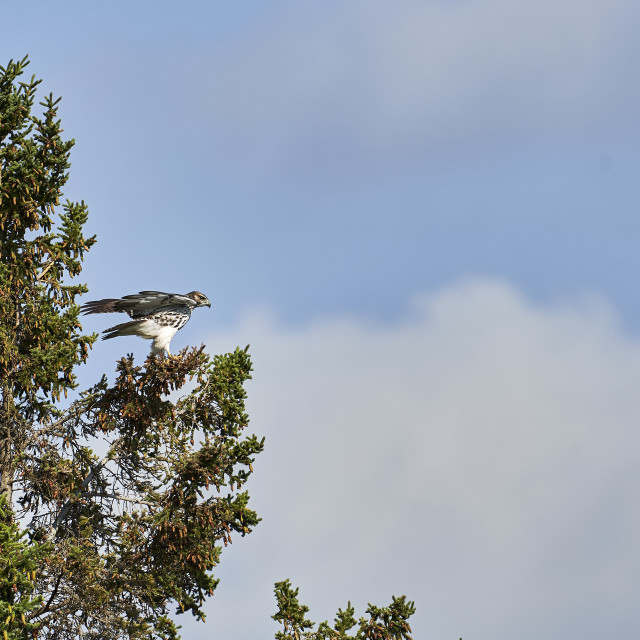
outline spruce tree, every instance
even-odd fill
[[[75,282],[86,253],[96,240],[82,234],[89,212],[84,202],[62,201],[73,140],[63,140],[57,100],[51,94],[35,105],[39,79],[22,80],[28,61],[26,57],[0,68],[0,631],[4,640],[75,640],[79,638],[100,640],[173,639],[180,637],[172,614],[189,613],[204,620],[203,604],[218,585],[213,573],[224,547],[237,537],[249,534],[259,521],[243,488],[265,443],[254,435],[246,436],[245,383],[253,370],[247,348],[211,358],[202,347],[187,349],[173,357],[151,356],[140,365],[129,355],[118,360],[113,384],[104,376],[90,389],[77,394],[74,368],[86,361],[96,335],[82,335],[77,300],[88,288]],[[369,619],[356,622],[351,607],[339,612],[333,627],[323,622],[315,633],[287,580],[276,585],[278,612],[274,617],[285,626],[277,638],[352,638],[346,632],[357,624],[356,638],[409,639],[407,619],[415,609],[401,597],[385,610],[369,606]],[[61,402],[72,390],[76,398],[66,405]]]
[[[314,631],[314,622],[305,618],[310,608],[299,603],[298,597],[299,589],[292,587],[289,579],[275,584],[275,593],[278,609],[273,618],[283,626],[283,630],[275,634],[275,640],[411,640],[411,630],[408,620],[415,612],[415,603],[406,600],[406,596],[392,597],[392,603],[387,607],[382,608],[369,604],[366,611],[368,617],[355,618],[355,610],[349,601],[345,610],[339,609],[332,625],[325,621],[319,624]]]
[[[173,358],[151,357],[141,366],[129,355],[118,362],[115,384],[110,385],[105,377],[63,409],[59,400],[75,387],[74,367],[84,362],[95,337],[81,334],[77,297],[88,289],[72,282],[80,272],[83,257],[96,240],[82,235],[88,212],[84,203],[61,202],[73,141],[64,141],[57,113],[59,101],[48,95],[40,104],[42,114],[34,113],[38,79],[22,80],[27,58],[0,68],[0,491],[4,501],[0,522],[0,538],[10,584],[0,582],[2,604],[12,610],[0,630],[31,637],[58,639],[177,638],[177,627],[169,616],[174,610],[203,618],[202,605],[218,584],[211,572],[232,537],[249,533],[259,520],[248,506],[248,494],[240,490],[252,471],[252,462],[264,444],[254,436],[240,436],[248,421],[244,408],[244,382],[250,377],[251,362],[246,348],[211,359],[202,348],[185,350]],[[17,525],[28,526],[30,540],[27,545]],[[168,397],[175,392],[183,394],[174,402]],[[28,560],[26,573],[17,570]]]

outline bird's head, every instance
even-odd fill
[[[196,302],[196,306],[204,306],[211,307],[211,304],[207,296],[200,292],[196,291],[193,291],[185,295]]]

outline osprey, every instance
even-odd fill
[[[103,340],[121,336],[133,335],[152,340],[151,355],[161,354],[165,350],[170,356],[169,345],[174,335],[187,323],[191,316],[192,309],[202,306],[212,307],[209,298],[196,290],[185,294],[177,294],[154,291],[142,291],[137,294],[123,296],[119,299],[106,299],[88,302],[81,306],[81,311],[85,314],[123,312],[128,314],[133,320],[112,327],[103,331]]]

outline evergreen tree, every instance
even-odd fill
[[[368,618],[362,617],[358,620],[354,617],[355,610],[349,601],[345,610],[339,609],[332,627],[327,621],[322,622],[314,632],[314,622],[304,619],[310,608],[299,603],[298,598],[299,588],[293,589],[288,579],[275,584],[275,593],[279,611],[272,618],[282,624],[285,629],[275,635],[276,640],[412,640],[409,635],[411,629],[407,621],[415,611],[414,603],[406,600],[406,596],[394,597],[390,606],[382,608],[369,604],[367,610]],[[354,635],[348,634],[353,628]]]
[[[0,631],[7,640],[23,640],[33,637],[33,632],[37,630],[37,625],[28,621],[27,616],[31,618],[33,612],[41,607],[42,599],[34,596],[38,568],[49,552],[50,544],[30,545],[26,539],[26,532],[20,530],[17,524],[12,519],[5,495],[0,495]]]
[[[203,618],[202,602],[217,587],[211,571],[233,534],[246,535],[258,522],[257,514],[248,508],[248,494],[239,491],[252,471],[251,463],[264,446],[255,436],[240,438],[248,420],[244,410],[244,382],[250,377],[251,363],[246,349],[211,359],[202,349],[185,350],[174,358],[154,357],[137,367],[131,356],[120,360],[113,386],[104,378],[63,411],[58,400],[75,386],[73,367],[85,361],[95,336],[81,335],[76,298],[87,290],[84,285],[68,283],[80,273],[83,256],[95,241],[82,235],[88,212],[83,202],[59,204],[68,174],[71,141],[64,141],[57,113],[58,101],[49,95],[41,102],[42,116],[33,113],[38,80],[21,81],[27,59],[0,67],[0,493],[5,497],[5,521],[0,530],[9,573],[24,576],[1,593],[10,625],[22,624],[25,633],[35,629],[39,638],[177,638],[176,626],[168,616],[172,608]],[[37,572],[15,573],[22,559],[39,559]],[[183,388],[190,379],[196,386],[173,403],[166,395]],[[16,524],[29,522],[31,544],[25,547]],[[14,602],[23,591],[27,600],[20,610]]]
[[[0,67],[0,631],[5,640],[47,639],[164,640],[179,638],[171,614],[188,612],[204,620],[202,605],[218,584],[212,573],[231,537],[248,535],[260,519],[248,506],[249,495],[241,490],[264,443],[255,436],[242,436],[247,423],[244,387],[252,368],[247,348],[211,358],[202,348],[186,349],[175,357],[151,356],[140,366],[129,356],[119,360],[113,385],[104,377],[65,408],[59,401],[75,388],[74,367],[85,362],[96,335],[82,335],[76,298],[87,291],[85,285],[70,282],[80,274],[83,257],[96,240],[82,235],[88,212],[84,203],[61,202],[73,141],[64,141],[57,113],[59,101],[49,94],[33,112],[39,79],[21,80],[29,60],[25,59]],[[387,609],[368,608],[369,620],[354,621],[352,607],[340,612],[333,628],[324,623],[313,633],[288,582],[276,584],[280,620],[286,629],[278,638],[351,638],[345,633],[358,623],[357,639],[409,639],[407,620],[414,606],[400,597]]]

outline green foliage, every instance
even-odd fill
[[[118,362],[115,382],[111,386],[105,377],[64,410],[58,400],[75,386],[74,367],[85,361],[95,336],[82,336],[75,299],[87,288],[66,282],[80,273],[83,256],[95,240],[82,235],[88,212],[84,204],[66,203],[55,213],[68,175],[71,141],[63,141],[56,112],[59,101],[50,96],[41,101],[42,116],[32,114],[38,80],[20,81],[27,59],[0,68],[0,491],[6,506],[0,528],[5,576],[0,583],[0,615],[6,613],[7,634],[37,629],[38,639],[174,639],[179,635],[169,614],[187,612],[204,619],[202,605],[218,584],[212,573],[231,537],[247,535],[260,519],[248,506],[249,495],[241,490],[252,471],[252,462],[264,444],[254,436],[241,437],[248,421],[244,408],[244,382],[250,377],[251,362],[246,348],[211,359],[202,349],[186,349],[175,357],[149,357],[141,367],[129,355]],[[15,522],[29,522],[32,543],[24,542]]]
[[[275,640],[299,640],[303,637],[312,637],[304,630],[312,628],[315,623],[304,618],[310,609],[305,605],[301,605],[298,600],[299,587],[292,590],[289,579],[275,584],[275,593],[278,606],[278,611],[272,618],[284,626],[284,631],[276,633]]]
[[[75,386],[74,367],[84,362],[96,337],[82,335],[76,299],[87,287],[67,282],[80,274],[82,259],[96,239],[82,236],[88,213],[84,202],[59,204],[68,175],[71,141],[63,141],[57,113],[59,99],[44,97],[40,116],[33,113],[38,80],[20,81],[27,59],[0,67],[0,629],[5,640],[76,640],[178,639],[178,628],[170,615],[188,612],[204,620],[203,605],[218,584],[212,573],[231,537],[248,535],[259,521],[243,488],[265,443],[242,433],[247,425],[244,387],[252,367],[247,348],[211,358],[200,348],[184,350],[175,357],[151,356],[140,367],[130,355],[119,360],[113,385],[105,377],[63,410],[59,399]],[[368,619],[355,620],[352,605],[338,612],[333,628],[324,621],[315,632],[288,581],[276,584],[279,611],[274,618],[285,625],[277,640],[324,639],[359,640],[410,640],[408,620],[415,607],[402,596],[386,608],[368,606]],[[30,540],[17,525],[28,521]],[[346,635],[357,626],[356,636]]]
[[[26,535],[11,518],[11,510],[8,506],[6,496],[2,495],[0,499],[0,631],[8,640],[22,640],[33,637],[33,632],[37,629],[37,625],[28,621],[42,604],[41,597],[34,597],[37,571],[42,561],[47,555],[50,545],[37,543],[29,544],[25,539]]]
[[[210,571],[219,563],[221,551],[236,535],[245,536],[260,520],[248,506],[248,493],[239,491],[251,474],[254,457],[263,449],[263,442],[254,436],[239,439],[249,419],[244,411],[244,383],[250,376],[251,364],[246,348],[211,359],[200,349],[183,350],[177,357],[149,357],[144,367],[136,366],[131,356],[119,360],[116,382],[110,386],[105,379],[89,390],[56,422],[36,427],[37,444],[23,452],[20,505],[47,538],[57,543],[49,558],[48,581],[57,584],[38,616],[48,631],[41,637],[76,638],[81,629],[87,638],[176,638],[176,629],[167,616],[172,602],[177,613],[188,611],[203,620],[202,604],[218,585]],[[172,402],[167,395],[183,388],[191,377],[194,389]],[[80,616],[58,617],[59,609],[84,612]]]
[[[363,617],[356,621],[354,616],[355,610],[349,602],[345,610],[339,609],[332,627],[326,621],[321,623],[316,631],[312,631],[314,623],[304,618],[310,609],[298,601],[299,588],[293,589],[290,584],[289,579],[275,584],[275,593],[279,611],[272,618],[282,624],[285,630],[275,634],[276,640],[410,640],[411,629],[407,621],[415,612],[414,602],[406,601],[406,596],[392,597],[392,603],[388,607],[382,608],[369,604],[366,612],[370,618]],[[348,631],[357,626],[355,635],[348,635]]]
[[[88,214],[85,204],[66,202],[56,224],[55,212],[68,176],[70,150],[75,142],[61,139],[62,129],[57,114],[59,101],[49,94],[40,104],[44,113],[40,116],[32,114],[38,80],[18,81],[28,63],[26,59],[0,68],[0,381],[6,419],[16,419],[15,409],[22,418],[48,418],[53,410],[49,400],[58,398],[74,386],[73,367],[86,359],[89,346],[96,338],[79,334],[78,311],[75,298],[87,290],[83,284],[63,284],[64,276],[74,277],[80,273],[83,256],[96,240],[83,237],[82,230]]]

